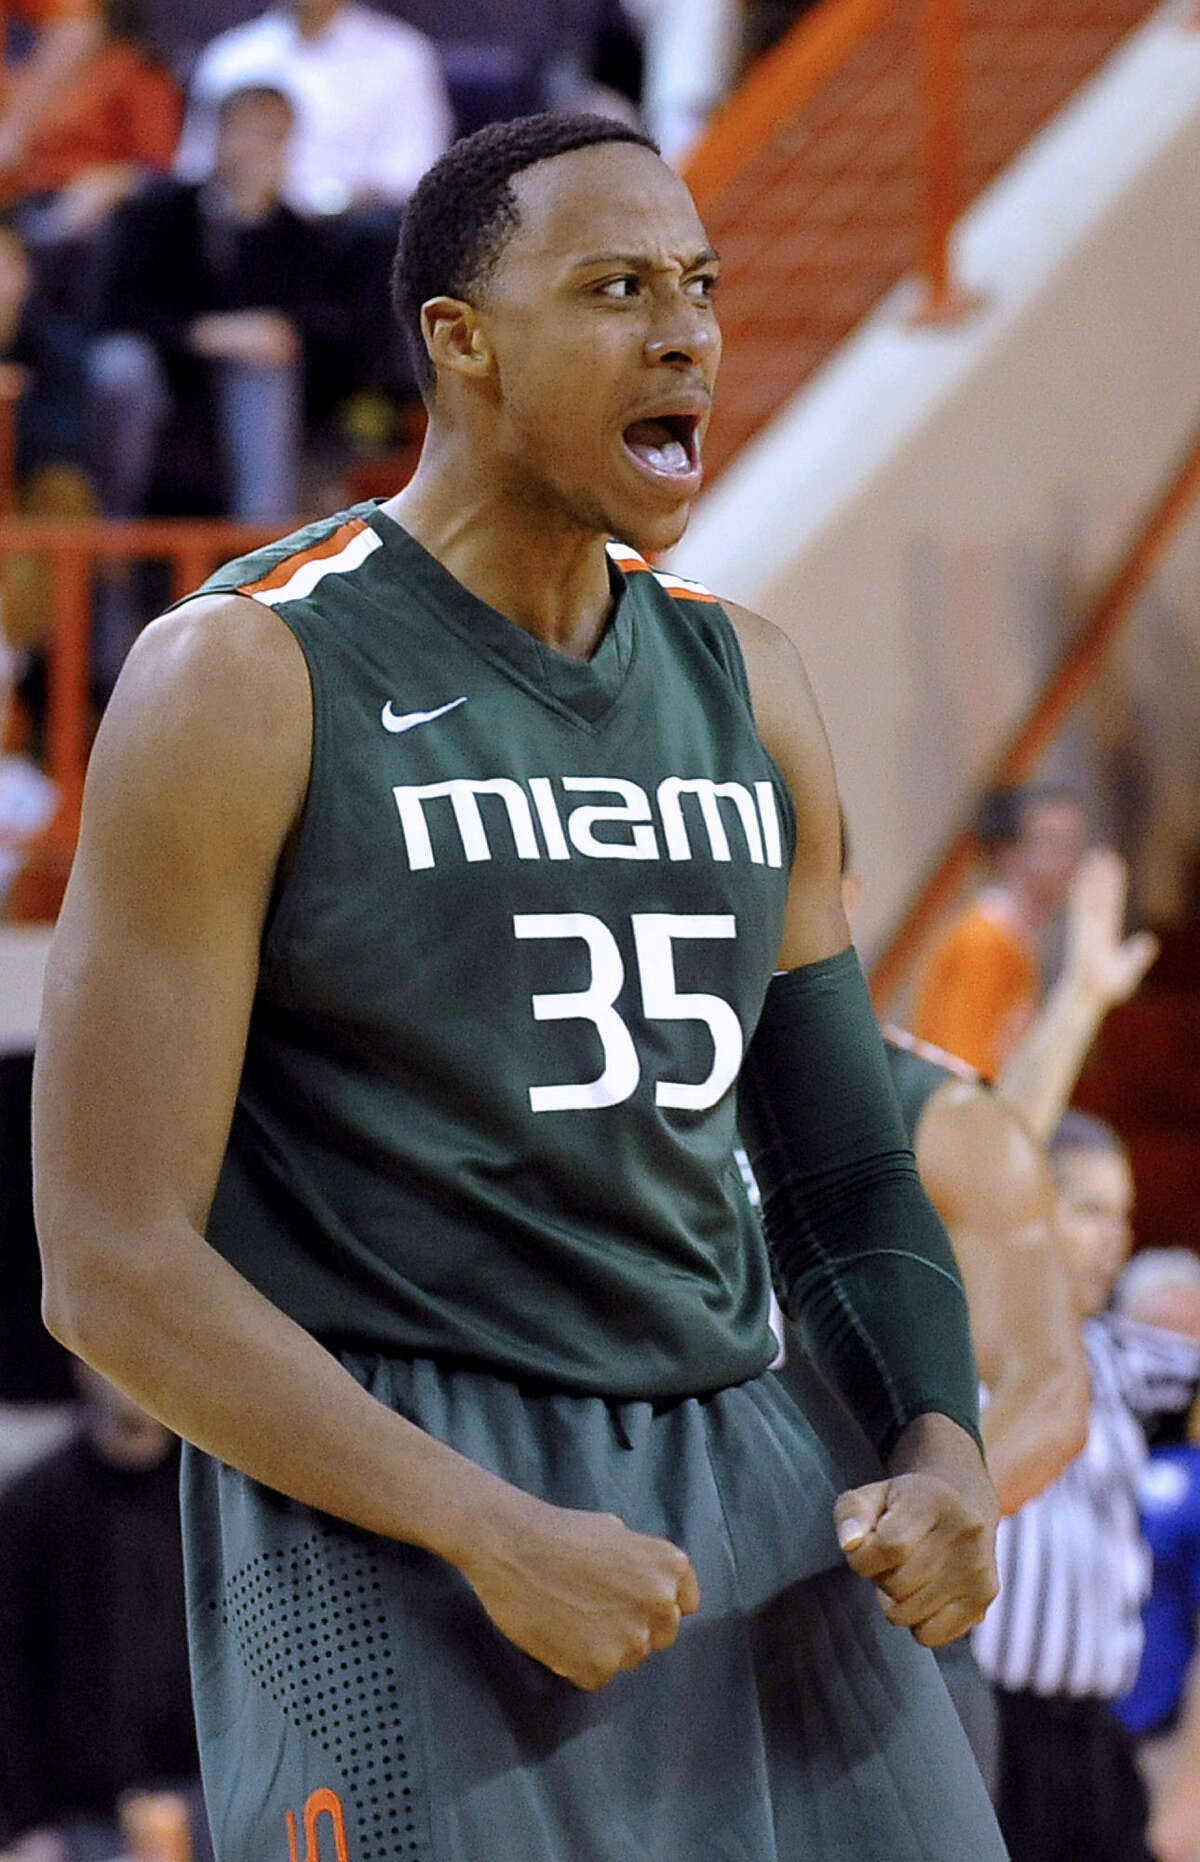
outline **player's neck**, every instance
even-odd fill
[[[578,659],[590,659],[604,634],[612,604],[604,535],[550,515],[507,491],[498,474],[485,475],[430,457],[428,445],[413,481],[383,507],[471,593],[553,648]]]

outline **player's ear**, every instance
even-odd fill
[[[463,301],[447,297],[437,297],[424,302],[421,311],[422,328],[427,350],[436,369],[476,377],[486,374],[492,363],[491,347],[480,324],[475,307]]]

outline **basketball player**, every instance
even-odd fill
[[[49,1325],[192,1443],[184,1476],[192,1660],[206,1788],[220,1861],[717,1862],[799,1856],[868,1862],[999,1862],[1004,1849],[928,1649],[977,1621],[992,1596],[995,1501],[980,1453],[965,1305],[945,1234],[919,1188],[840,903],[837,804],[825,741],[795,650],[766,623],[646,565],[685,528],[721,347],[712,301],[717,265],[687,191],[638,133],[603,120],[548,116],[491,129],[454,147],[413,196],[398,257],[397,298],[422,370],[430,435],[409,487],[232,565],[140,639],[104,721],[90,772],[80,849],[50,968],[37,1083],[36,1167]],[[784,1299],[873,1445],[861,1468],[836,1463],[804,1413],[770,1374],[766,1257],[732,1161],[735,1082]]]

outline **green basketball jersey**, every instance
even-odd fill
[[[956,1057],[890,1025],[883,1029],[885,1053],[910,1142],[915,1145],[917,1128],[926,1105],[936,1090],[952,1078],[978,1083],[981,1079],[977,1072]]]
[[[551,649],[471,595],[393,520],[367,504],[223,568],[202,591],[241,591],[276,609],[308,661],[314,704],[313,768],[294,863],[270,914],[233,1128],[208,1231],[213,1245],[283,1309],[328,1344],[471,1363],[563,1388],[645,1399],[699,1393],[757,1375],[772,1357],[764,1247],[734,1164],[734,1080],[778,953],[794,830],[788,789],[755,732],[741,657],[728,619],[711,596],[610,545],[613,617],[595,656],[584,664]]]

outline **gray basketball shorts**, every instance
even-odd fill
[[[1005,1852],[968,1747],[931,1655],[883,1618],[871,1586],[845,1569],[831,1518],[836,1491],[850,1482],[792,1393],[772,1373],[714,1396],[661,1406],[529,1393],[483,1373],[406,1362],[346,1359],[348,1367],[382,1402],[516,1485],[562,1505],[616,1513],[632,1527],[671,1539],[690,1553],[703,1598],[674,1645],[596,1693],[581,1692],[514,1647],[493,1626],[463,1577],[439,1558],[318,1514],[189,1449],[182,1480],[193,1679],[205,1790],[218,1862],[1003,1862]]]

